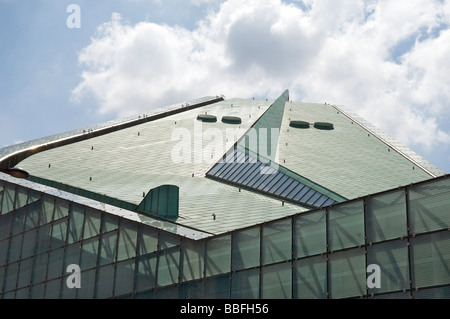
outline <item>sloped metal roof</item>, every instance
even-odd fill
[[[288,102],[286,105],[279,139],[278,152],[277,156],[281,165],[347,198],[351,199],[435,177],[435,176],[411,159],[412,151],[396,142],[394,147],[393,139],[385,140],[380,130],[369,129],[361,119],[355,119],[348,114],[344,114],[340,108],[327,104],[301,103]],[[294,128],[289,126],[290,121],[304,121],[310,123],[310,129]],[[321,130],[313,127],[315,122],[323,122],[333,124],[333,130]],[[435,173],[441,171],[429,163]],[[416,153],[416,162],[420,158]]]
[[[19,165],[33,176],[114,198],[137,206],[150,189],[169,184],[179,186],[179,217],[172,223],[210,234],[218,234],[306,211],[308,208],[284,202],[279,198],[268,196],[206,178],[205,174],[253,128],[266,128],[272,126],[279,130],[278,142],[273,148],[278,171],[336,200],[351,199],[435,177],[430,171],[439,174],[440,170],[392,140],[383,139],[382,134],[370,127],[361,119],[345,113],[338,107],[324,104],[286,102],[284,106],[271,107],[275,102],[250,99],[229,99],[192,109],[180,110],[172,114],[162,112],[162,116],[150,121],[137,123],[118,130],[111,130],[104,134],[86,138],[35,154],[21,161]],[[313,127],[315,122],[333,123],[333,130],[323,130]],[[309,128],[294,128],[289,125],[292,120],[309,122]],[[237,118],[236,124],[224,123],[220,120],[225,116]],[[197,115],[208,115],[208,121],[200,121]],[[288,90],[282,96],[288,98]],[[419,163],[426,163],[427,169]]]

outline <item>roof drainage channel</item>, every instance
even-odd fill
[[[173,109],[163,111],[159,113],[141,116],[137,118],[94,130],[89,130],[86,132],[80,133],[76,133],[76,135],[66,137],[43,143],[39,145],[30,146],[26,146],[22,149],[8,154],[2,158],[0,158],[0,169],[7,169],[15,166],[23,160],[37,153],[70,144],[96,137],[127,128],[176,114],[204,106],[219,102],[224,100],[224,97],[220,96],[216,96],[216,97],[195,103],[180,107]],[[46,139],[45,138],[35,141],[35,143]]]

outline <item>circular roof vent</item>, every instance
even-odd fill
[[[241,119],[240,117],[230,116],[224,116],[222,117],[222,121],[223,123],[232,124],[241,124]]]
[[[203,114],[197,116],[197,120],[199,120],[203,122],[217,122],[217,117],[213,115],[209,115]]]
[[[305,129],[310,127],[310,126],[309,122],[301,121],[290,121],[290,126],[296,128],[300,128]]]
[[[316,122],[315,121],[314,126],[316,129],[325,130],[332,130],[334,129],[334,125],[332,123],[324,122]]]

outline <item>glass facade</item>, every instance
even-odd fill
[[[355,200],[198,240],[176,235],[158,228],[53,195],[6,181],[0,180],[0,298],[85,298],[221,298],[244,299],[263,298],[302,299],[363,298],[449,298],[450,288],[450,177],[439,178]],[[368,286],[368,265],[380,266],[379,287]],[[69,288],[72,272],[67,271],[69,264],[80,268],[80,288]]]

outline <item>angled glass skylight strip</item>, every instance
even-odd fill
[[[224,182],[233,184],[280,198],[286,200],[291,201],[314,208],[335,203],[335,201],[327,196],[318,191],[307,186],[298,180],[293,178],[262,162],[254,159],[252,156],[235,149],[225,155],[221,162],[215,165],[205,176],[216,179]]]
[[[288,176],[283,174],[282,178],[273,185],[266,191],[273,194],[285,181],[289,179],[289,177]]]
[[[327,201],[327,199],[330,199],[327,196],[323,195],[321,196],[320,196],[314,204],[315,206],[319,206],[319,207]]]
[[[307,186],[303,185],[305,184],[299,183],[298,184],[290,193],[286,195],[286,197],[291,199],[294,198],[294,197],[299,191],[305,187]]]
[[[274,178],[263,188],[263,191],[268,192],[273,186],[276,183],[284,177],[288,177],[287,176],[279,172],[278,172]]]

